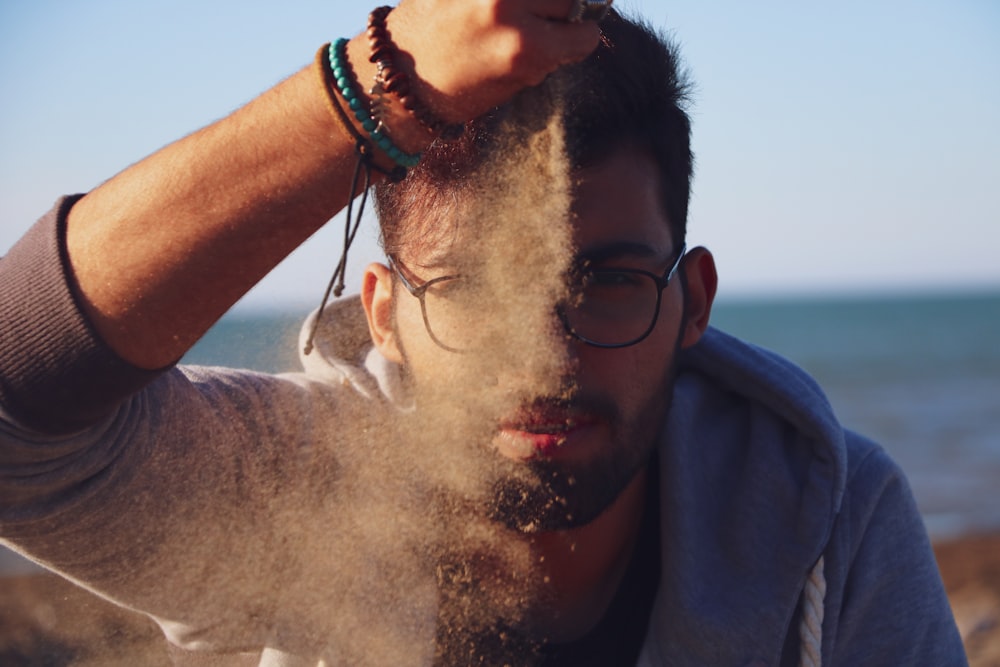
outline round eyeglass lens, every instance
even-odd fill
[[[587,341],[608,346],[628,344],[644,337],[654,325],[659,310],[660,290],[656,279],[653,275],[637,270],[615,269],[595,269],[583,275],[564,309],[565,320],[572,332]]]

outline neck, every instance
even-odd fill
[[[532,535],[531,545],[551,594],[544,608],[539,610],[532,624],[540,635],[555,643],[572,641],[581,637],[597,625],[612,601],[630,561],[639,532],[646,496],[647,472],[644,468],[633,479],[609,508],[588,525],[569,530]]]

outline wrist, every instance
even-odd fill
[[[399,149],[409,154],[419,154],[437,138],[429,132],[399,104],[389,104],[382,107],[382,122],[385,132]],[[376,63],[370,62],[371,50],[367,35],[362,33],[349,41],[346,48],[347,58],[354,69],[357,79],[356,92],[370,117],[375,119],[371,112],[373,99],[372,90],[379,75],[379,69]],[[355,123],[362,133],[367,134],[360,121],[351,116]]]

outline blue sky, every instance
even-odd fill
[[[691,209],[690,242],[712,247],[720,266],[721,296],[981,288],[1000,289],[1000,3],[990,0],[846,2],[832,3],[624,0],[617,3],[673,34],[680,43],[697,87],[692,111],[697,169]],[[362,30],[369,5],[345,0],[274,2],[50,1],[0,2],[0,253],[5,251],[60,193],[85,191],[149,152],[220,117],[308,62],[321,42]],[[337,254],[339,218],[283,264],[243,301],[246,308],[310,304],[318,299]],[[379,258],[370,224],[351,260],[352,288],[364,263]]]

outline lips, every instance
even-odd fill
[[[571,448],[574,437],[595,423],[597,419],[588,413],[563,403],[539,401],[519,411],[513,419],[501,422],[499,447],[504,454],[517,459],[552,458]]]

